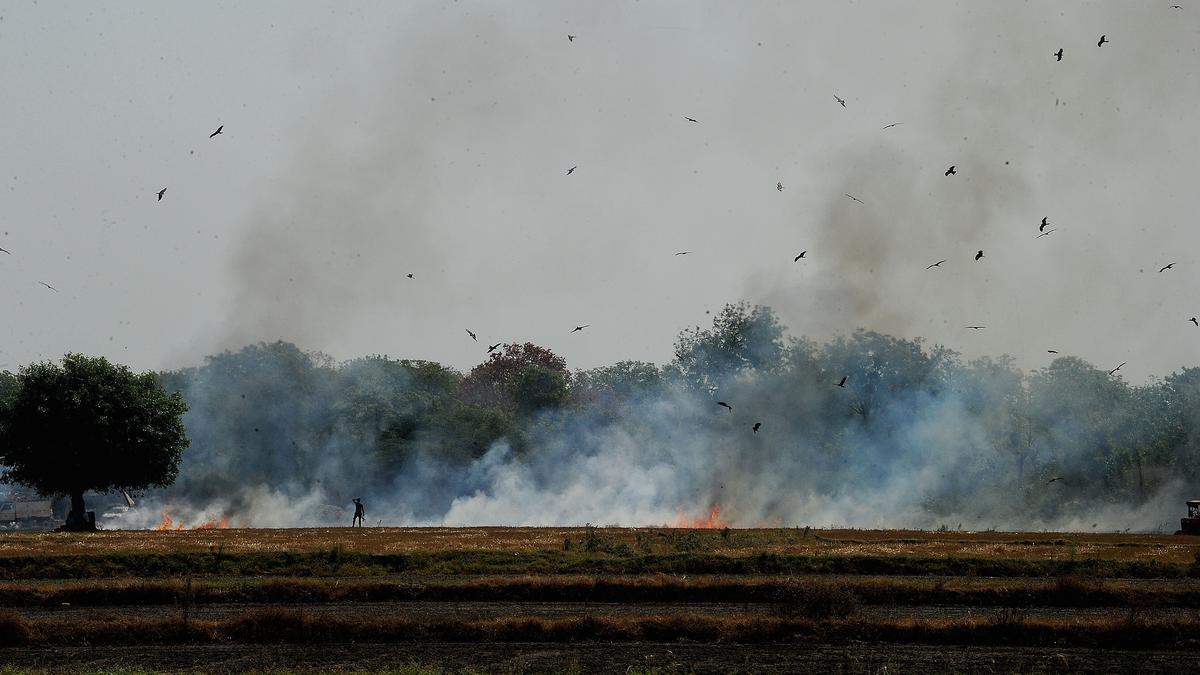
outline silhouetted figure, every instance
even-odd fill
[[[586,328],[590,326],[590,324],[584,324],[586,325],[577,326],[569,333],[579,332],[583,331]]]
[[[488,347],[487,353],[491,353],[499,347],[500,347],[502,343],[497,343]]]
[[[1168,269],[1172,269],[1175,263],[1174,262],[1162,267],[1159,271],[1160,274],[1164,271]]]
[[[1198,322],[1197,317],[1192,317],[1192,318],[1188,320],[1198,326],[1200,326],[1200,322]]]
[[[862,200],[848,193],[844,193],[844,195],[853,200],[861,204],[866,204]]]
[[[363,519],[365,515],[365,511],[364,506],[360,498],[354,498],[353,501],[355,505],[355,511],[352,523],[352,527],[358,526],[359,527],[363,527]]]
[[[1123,362],[1115,368],[1111,370],[1108,374],[1111,376],[1113,375],[1123,367],[1128,362]]]
[[[1106,35],[1102,35],[1099,40],[1097,44],[1098,48],[1107,42]]]
[[[11,255],[11,252],[5,249],[1,248],[0,247],[0,252],[2,252],[6,254]]]
[[[410,279],[414,279],[414,275],[411,273],[407,274],[406,277]]]
[[[53,291],[58,292],[58,289],[44,282],[39,282],[40,284]]]
[[[1060,353],[1056,350],[1047,350],[1047,353],[1053,354],[1057,354]]]
[[[974,260],[977,261],[981,259],[984,255],[983,250],[979,250],[975,256],[974,255]]]
[[[164,195],[166,191],[166,188],[162,189],[156,193],[157,195],[157,201],[162,201]]]
[[[835,386],[842,387],[843,389],[848,378],[848,376],[844,376]]]
[[[1056,56],[1056,60],[1060,62],[1062,60],[1063,56],[1063,50],[1061,47],[1055,54],[1054,52],[1054,56]]]
[[[885,130],[889,128],[903,124],[904,123],[892,123],[883,127],[884,131]]]
[[[473,340],[477,342],[477,337],[475,333],[469,329],[465,329],[467,333],[472,339]]]
[[[939,267],[945,262],[948,260],[944,259],[943,259],[926,267],[927,270],[932,268]]]
[[[944,175],[946,176],[955,175],[956,173],[956,165],[951,165],[946,171]]]
[[[1051,483],[1061,480],[1061,477],[1053,477],[1047,481],[1048,484]]]
[[[572,35],[567,35],[569,42],[573,42],[574,39],[576,39],[576,36]]]
[[[690,251],[680,251],[682,252],[677,252],[673,255],[678,256],[686,255],[690,253]]]
[[[718,405],[725,408],[730,412],[732,412],[732,408],[730,405],[723,401],[718,401],[717,404]]]
[[[220,125],[209,137],[210,139],[216,136],[217,135],[222,134],[223,130],[223,125]]]
[[[838,103],[844,108],[846,108],[846,103],[844,99],[842,99],[835,94],[834,97],[837,102]]]
[[[781,182],[777,182],[777,191],[778,191],[782,192],[783,188],[783,186]]]
[[[570,175],[576,170],[577,166],[573,166],[565,173],[568,175]]]
[[[752,430],[755,433],[757,433],[761,427],[761,422],[757,422],[753,425]]]
[[[986,328],[985,326],[971,325],[972,326],[967,326],[964,328],[978,330]]]
[[[1041,238],[1047,236],[1053,232],[1058,228],[1052,228],[1036,236],[1035,238]]]
[[[1048,225],[1048,217],[1043,217],[1039,226],[1039,232],[1043,232]]]
[[[685,116],[684,119],[690,122],[694,123],[698,123],[698,120],[695,119],[690,117]]]
[[[794,261],[795,262],[805,258],[807,251],[805,250],[806,251],[802,251],[799,255],[795,256]]]

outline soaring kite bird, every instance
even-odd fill
[[[979,250],[975,256],[974,255],[974,260],[978,261],[979,260],[984,256],[983,250]]]
[[[795,257],[793,262],[797,262],[801,259],[805,258],[807,251],[805,250]]]
[[[885,130],[889,128],[903,124],[904,123],[891,123],[891,124],[884,126],[883,129]]]
[[[930,265],[926,268],[927,270],[935,267],[939,267],[945,262],[948,260],[944,259]]]
[[[584,324],[586,325],[576,326],[571,332],[570,330],[571,333],[584,331],[582,330],[590,326],[590,324]]]
[[[2,252],[6,254],[11,255],[11,252],[5,249],[1,248],[0,247],[0,252]]]
[[[718,401],[717,404],[718,405],[725,408],[730,412],[732,412],[732,408],[730,405],[723,401]]]
[[[576,36],[572,35],[567,35],[569,42],[573,42],[574,39],[576,39]]]
[[[971,325],[964,328],[977,330],[986,328],[985,326]]]
[[[777,182],[777,189],[778,191],[782,191],[783,189],[782,183],[781,182]]]
[[[846,107],[846,103],[844,99],[842,99],[835,94],[834,97],[837,102],[838,103],[844,108]]]
[[[1192,317],[1192,318],[1188,320],[1198,326],[1200,326],[1200,321],[1197,320],[1197,317]]]
[[[843,387],[843,389],[848,378],[848,376],[845,376],[834,386]]]
[[[1060,353],[1056,350],[1047,350],[1047,353],[1053,354],[1057,354]]]
[[[44,282],[39,282],[40,284],[53,291],[58,292],[58,289]]]
[[[577,166],[573,166],[565,173],[568,175],[570,175],[576,170]]]
[[[209,137],[210,139],[216,136],[217,135],[222,134],[223,129],[223,125],[220,125]]]
[[[1159,270],[1159,274],[1160,273],[1168,269],[1172,269],[1175,263],[1173,262],[1163,267]]]
[[[1098,48],[1107,42],[1106,35],[1102,35],[1099,40],[1097,44]]]
[[[695,119],[690,117],[685,116],[684,119],[690,122],[694,123],[698,123],[698,120]]]
[[[1044,230],[1048,225],[1048,217],[1043,217],[1039,226],[1039,232],[1044,231]]]
[[[757,433],[761,427],[761,422],[757,422],[753,425],[752,430],[755,433]]]
[[[164,188],[162,189],[156,193],[157,195],[157,201],[162,201],[164,195],[167,190],[168,189]]]
[[[472,339],[473,340],[477,342],[477,337],[475,333],[469,329],[465,329],[468,334]]]
[[[956,173],[956,169],[955,165],[951,165],[946,171],[944,175],[946,176],[955,175]]]
[[[1115,368],[1108,372],[1110,376],[1114,374],[1122,368],[1128,362],[1123,362]]]
[[[1056,56],[1057,61],[1061,61],[1063,57],[1063,50],[1061,47],[1055,54],[1054,52],[1054,56]]]
[[[865,202],[864,202],[860,199],[848,193],[844,193],[844,195],[853,200],[857,202],[865,205]]]
[[[487,353],[491,353],[495,350],[500,347],[502,343],[497,343],[488,347]]]

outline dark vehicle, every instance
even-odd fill
[[[1188,500],[1186,504],[1188,511],[1187,517],[1181,518],[1181,528],[1176,534],[1200,535],[1200,500]]]

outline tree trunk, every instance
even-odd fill
[[[87,514],[84,498],[84,490],[80,489],[71,492],[71,510],[64,525],[60,529],[67,531],[95,531],[95,527],[94,520]]]

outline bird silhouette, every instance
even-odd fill
[[[1061,479],[1061,477],[1053,477],[1047,481],[1047,484],[1062,480]]]
[[[1048,217],[1043,217],[1039,226],[1039,232],[1044,231],[1044,230],[1048,225]]]
[[[680,251],[682,252],[677,252],[673,255],[678,256],[686,255],[690,253],[690,251]]]
[[[570,175],[576,170],[577,166],[573,166],[565,173],[568,175]]]
[[[567,34],[569,35],[567,35],[569,42],[573,42],[574,39],[576,39],[576,36]]]
[[[0,252],[2,252],[6,254],[11,255],[11,252],[5,249],[1,248],[0,247]]]
[[[162,201],[164,195],[166,191],[166,188],[162,189],[156,193],[157,195],[157,201]]]
[[[584,330],[582,329],[589,327],[590,325],[591,324],[586,324],[584,325],[577,326],[569,333],[580,332]]]
[[[971,325],[964,328],[977,330],[986,328],[985,326]]]
[[[761,427],[761,422],[757,422],[753,425],[752,430],[755,433],[757,433]]]
[[[951,165],[946,171],[944,175],[946,176],[955,175],[956,173],[956,167],[955,165]]]
[[[718,405],[725,408],[730,412],[732,412],[732,408],[730,405],[723,401],[717,401],[717,405]]]
[[[1047,236],[1053,232],[1058,228],[1052,228],[1036,236],[1035,238],[1041,238]]]
[[[844,108],[846,107],[846,103],[844,99],[842,99],[835,94],[834,97],[837,102],[838,103]]]
[[[843,377],[839,382],[835,384],[835,386],[842,387],[844,388],[846,382],[848,378],[848,376],[843,376]]]
[[[1061,61],[1063,57],[1063,49],[1061,48],[1053,55],[1056,56],[1056,61]]]
[[[926,267],[927,270],[936,267],[940,267],[943,263],[948,261],[945,258],[941,260]]]
[[[502,343],[496,343],[496,344],[489,346],[487,352],[491,353],[499,347],[500,347]]]
[[[865,202],[864,202],[860,199],[848,193],[844,193],[844,195],[853,200],[857,202],[865,205]]]
[[[1056,350],[1047,350],[1047,353],[1053,354],[1057,354],[1060,353]]]
[[[698,123],[698,120],[695,119],[690,117],[685,116],[684,119],[685,119],[690,122],[694,123]]]
[[[39,282],[40,284],[53,291],[58,292],[58,289],[44,282]]]
[[[209,137],[210,139],[216,136],[217,135],[222,134],[223,130],[223,125],[220,125]]]
[[[889,128],[903,124],[904,123],[892,123],[883,127],[885,130]]]
[[[477,337],[475,333],[469,329],[465,329],[467,333],[471,338],[473,340],[477,342]]]
[[[783,186],[781,182],[777,182],[777,186],[776,186],[778,191],[782,191],[783,190]]]
[[[1106,35],[1102,35],[1099,40],[1097,44],[1098,48],[1107,42]]]
[[[1169,264],[1168,264],[1160,269],[1159,272],[1160,273],[1168,269],[1172,269],[1175,263],[1173,262]]]
[[[411,273],[410,273],[405,276],[410,279],[414,279],[414,275]]]
[[[1198,322],[1197,317],[1192,317],[1192,318],[1188,320],[1198,326],[1200,326],[1200,322]]]
[[[975,256],[974,255],[974,260],[978,261],[979,260],[984,256],[983,250],[979,250]]]
[[[1109,371],[1110,376],[1114,374],[1122,368],[1128,362],[1123,362],[1115,368]]]
[[[795,256],[793,262],[797,262],[801,259],[805,258],[807,251],[805,250],[806,251],[802,251],[799,255]]]
[[[1178,5],[1172,5],[1171,8],[1178,9],[1180,10],[1183,9],[1182,6]]]

